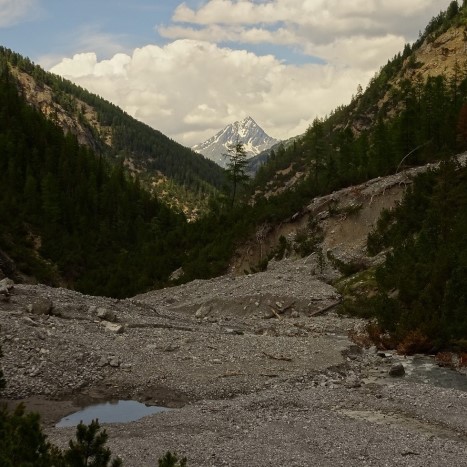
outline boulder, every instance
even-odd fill
[[[109,364],[110,366],[115,368],[119,367],[121,362],[120,361],[119,357],[115,356],[110,356],[109,359]]]
[[[105,329],[116,334],[122,334],[124,331],[124,326],[120,324],[118,324],[106,321],[103,321],[103,326],[104,324]]]
[[[403,364],[402,363],[399,363],[392,365],[389,371],[389,375],[393,377],[400,377],[405,375],[405,369]]]
[[[10,292],[14,287],[14,281],[8,278],[3,278],[5,279],[0,280],[0,294],[2,295],[9,296]]]
[[[50,299],[40,297],[36,299],[33,303],[28,305],[28,311],[33,314],[38,315],[49,315],[51,312],[53,308],[53,303]]]
[[[96,309],[96,314],[99,319],[104,320],[111,322],[115,322],[117,321],[117,317],[115,313],[113,311],[103,307],[100,307]]]
[[[184,275],[184,271],[182,267],[179,268],[171,273],[169,277],[170,282],[171,281],[175,281],[179,279]]]
[[[354,375],[350,375],[352,376],[348,376],[345,381],[345,387],[349,389],[353,389],[360,388],[362,384],[361,380],[356,376]]]

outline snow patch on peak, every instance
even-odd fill
[[[239,142],[243,142],[248,159],[269,148],[279,141],[267,135],[261,127],[249,116],[242,120],[232,123],[204,142],[193,146],[192,150],[199,153],[212,160],[222,167],[226,168],[227,158],[223,155],[227,153],[229,148]]]

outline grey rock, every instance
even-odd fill
[[[44,340],[46,339],[47,335],[47,333],[43,330],[41,329],[37,331],[37,334],[36,334],[39,339]],[[28,319],[30,319],[29,317]]]
[[[204,304],[202,306],[198,308],[198,309],[195,313],[195,317],[199,319],[201,319],[205,317],[211,312],[213,306]]]
[[[0,294],[7,296],[11,293],[10,292],[14,287],[14,281],[8,278],[6,278],[1,280],[0,281]]]
[[[111,356],[108,361],[109,365],[116,368],[120,366],[120,359],[116,356]]]
[[[99,367],[103,367],[109,364],[109,362],[108,358],[104,357],[101,357],[98,362],[97,364]]]
[[[346,379],[345,384],[344,384],[346,388],[353,389],[361,387],[362,384],[360,380],[355,376],[351,376]]]
[[[124,327],[123,325],[110,322],[106,321],[102,321],[103,325],[104,325],[105,329],[116,334],[122,334],[124,331]]]
[[[50,300],[46,298],[40,297],[35,300],[32,304],[28,305],[28,311],[33,314],[38,315],[46,315],[50,314],[53,308],[53,302]]]
[[[170,274],[169,279],[171,281],[175,281],[181,278],[184,274],[183,268],[178,268],[178,269],[174,271]]]
[[[24,316],[22,320],[24,324],[35,327],[39,326],[39,324],[35,321],[29,317],[25,316]]]
[[[96,311],[97,317],[102,320],[110,321],[111,322],[115,322],[117,321],[117,317],[115,313],[113,311],[103,307],[100,307],[96,309]]]
[[[301,331],[297,328],[293,327],[295,328],[288,329],[285,333],[288,337],[295,337],[300,335],[301,333]]]
[[[389,375],[393,377],[400,377],[405,375],[405,369],[403,364],[402,363],[399,363],[392,365],[389,371]]]

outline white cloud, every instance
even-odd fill
[[[439,9],[439,0],[395,0],[389,1],[379,0],[270,0],[260,3],[256,3],[249,0],[210,0],[197,9],[191,9],[184,2],[176,8],[172,19],[175,24],[157,28],[160,34],[171,39],[189,38],[214,41],[236,41],[244,43],[263,42],[273,44],[287,44],[308,50],[307,44],[326,44],[340,37],[363,35],[370,37],[379,37],[391,34],[405,37],[406,41],[414,40],[420,29],[414,28],[414,24],[424,27],[426,23]]]
[[[418,34],[432,16],[439,12],[439,0],[354,0],[210,0],[195,9],[182,2],[174,11],[172,23],[158,28],[160,35],[172,41],[164,46],[148,45],[127,53],[112,53],[110,59],[98,60],[96,44],[90,42],[81,50],[86,52],[61,60],[51,71],[63,75],[120,106],[129,113],[185,145],[199,143],[235,120],[251,115],[268,133],[277,138],[287,138],[302,133],[316,116],[323,116],[339,105],[348,103],[358,84],[365,85],[376,70]],[[281,45],[310,56],[321,57],[326,64],[289,64],[272,55],[260,55],[244,50],[253,44]],[[232,48],[218,45],[231,44]]]
[[[33,9],[37,4],[37,0],[0,0],[0,27],[8,27],[13,25],[25,18],[30,14]]]
[[[273,31],[266,29],[266,28],[235,26],[226,27],[222,25],[215,24],[201,29],[176,25],[167,27],[162,26],[158,28],[158,32],[165,38],[176,39],[180,38],[214,42],[234,42],[246,44],[251,44],[266,43],[280,45],[295,45],[299,40],[298,36],[292,32],[284,28],[279,28]]]
[[[337,39],[329,43],[320,45],[308,44],[305,48],[310,54],[317,55],[324,58],[331,63],[337,64],[339,63],[357,70],[366,71],[376,70],[388,60],[403,49],[405,41],[403,37],[399,36],[389,35],[371,38],[360,35],[356,35]]]
[[[210,43],[190,40],[179,40],[162,47],[150,45],[135,50],[132,55],[117,54],[109,60],[98,61],[94,53],[77,54],[71,59],[64,59],[50,71],[71,79],[80,85],[114,102],[132,115],[186,145],[191,145],[202,141],[233,121],[251,114],[273,137],[286,138],[303,132],[317,114],[322,115],[338,105],[348,101],[359,82],[365,82],[371,77],[353,69],[318,65],[294,66],[282,63],[271,55],[259,56],[249,52],[220,47]]]
[[[409,18],[422,15],[428,12],[430,16],[439,6],[439,0],[390,0],[351,0],[270,0],[260,3],[256,3],[250,0],[209,0],[197,9],[189,8],[184,2],[177,7],[172,18],[174,22],[197,24],[201,25],[220,24],[230,25],[237,24],[268,24],[280,22],[285,22],[290,24],[315,25],[325,28],[332,25],[336,20],[345,19],[360,19],[365,18],[377,23],[382,19],[386,20],[388,29],[400,22],[400,18]]]

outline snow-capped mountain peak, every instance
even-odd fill
[[[204,142],[193,146],[192,149],[197,152],[212,160],[222,167],[226,167],[227,159],[223,154],[228,153],[228,149],[239,142],[243,142],[248,159],[271,147],[273,145],[279,141],[267,135],[264,130],[249,116],[242,120],[232,123]]]

